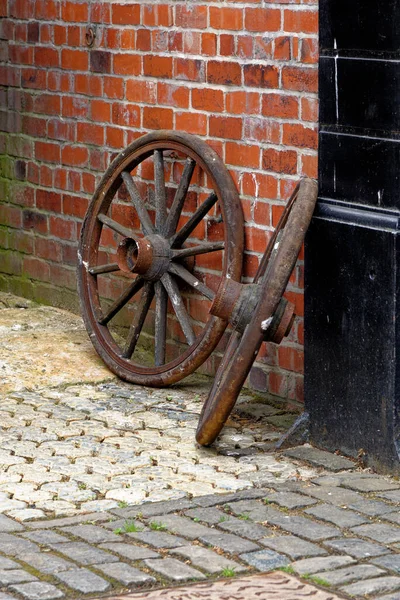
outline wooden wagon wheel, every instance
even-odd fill
[[[293,309],[282,297],[294,267],[313,213],[317,197],[317,182],[303,178],[290,199],[263,257],[254,283],[246,286],[225,281],[221,285],[211,309],[214,314],[230,316],[230,320],[235,329],[231,337],[218,371],[211,391],[203,407],[197,430],[196,439],[201,445],[210,445],[218,436],[234,406],[239,394],[263,341],[268,340],[279,343],[290,330],[294,318]]]
[[[192,135],[171,131],[158,131],[141,137],[116,157],[102,179],[95,193],[84,220],[79,249],[78,288],[84,321],[94,347],[110,369],[120,377],[130,382],[153,386],[161,386],[176,382],[193,372],[208,358],[220,339],[228,321],[208,314],[208,309],[214,298],[221,277],[240,281],[242,265],[244,227],[240,200],[232,178],[218,155],[203,141]],[[148,344],[154,333],[154,345],[151,349],[152,360],[136,358],[140,353],[139,336]],[[222,266],[219,275],[206,264],[211,257]],[[103,301],[110,289],[117,289],[115,301]],[[207,308],[201,312],[208,315],[205,325],[197,314],[205,302]],[[120,322],[131,321],[127,335]]]

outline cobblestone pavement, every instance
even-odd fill
[[[400,599],[400,483],[362,470],[350,460],[305,446],[277,454],[270,447],[297,415],[244,391],[237,410],[213,449],[202,449],[195,444],[194,433],[208,384],[199,378],[163,391],[128,385],[114,378],[95,356],[79,318],[66,312],[32,305],[26,301],[0,295],[0,333],[0,366],[0,599],[50,600],[58,597],[123,593],[128,590],[231,577],[283,569],[288,582],[290,573],[341,596]],[[317,598],[335,598],[330,592]]]

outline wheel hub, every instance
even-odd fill
[[[134,238],[128,237],[123,239],[118,247],[117,254],[117,263],[120,269],[125,272],[140,274],[145,280],[155,281],[159,280],[168,270],[171,259],[171,252],[170,245],[166,239],[159,235],[155,234],[142,238]]]

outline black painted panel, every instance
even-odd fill
[[[382,140],[374,138],[366,138],[320,132],[319,139],[319,196],[352,203],[365,204],[377,207],[400,210],[400,141]]]
[[[322,98],[320,109],[320,122],[322,127],[326,124],[332,124],[344,127],[348,127],[381,132],[400,132],[400,62],[391,62],[378,60],[350,59],[323,57],[320,61],[320,90]]]
[[[399,391],[396,387],[396,349],[399,345],[396,336],[397,249],[397,233],[322,219],[314,218],[307,236],[306,246],[305,317],[306,340],[305,347],[305,387],[306,409],[310,414],[312,441],[331,450],[338,449],[355,457],[362,448],[366,453],[370,464],[393,469],[398,462],[394,414],[399,408]]]
[[[341,52],[345,50],[350,50],[349,54],[357,56],[366,51],[378,56],[385,52],[387,57],[400,54],[400,0],[320,0],[319,8],[320,12],[320,44],[322,53],[335,47],[335,39],[337,49]]]

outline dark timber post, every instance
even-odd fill
[[[305,404],[310,415],[311,441],[318,446],[363,458],[367,464],[384,471],[400,473],[400,251],[399,240],[400,192],[400,1],[394,0],[320,0],[320,77],[319,202],[306,241],[305,323],[306,327]]]

